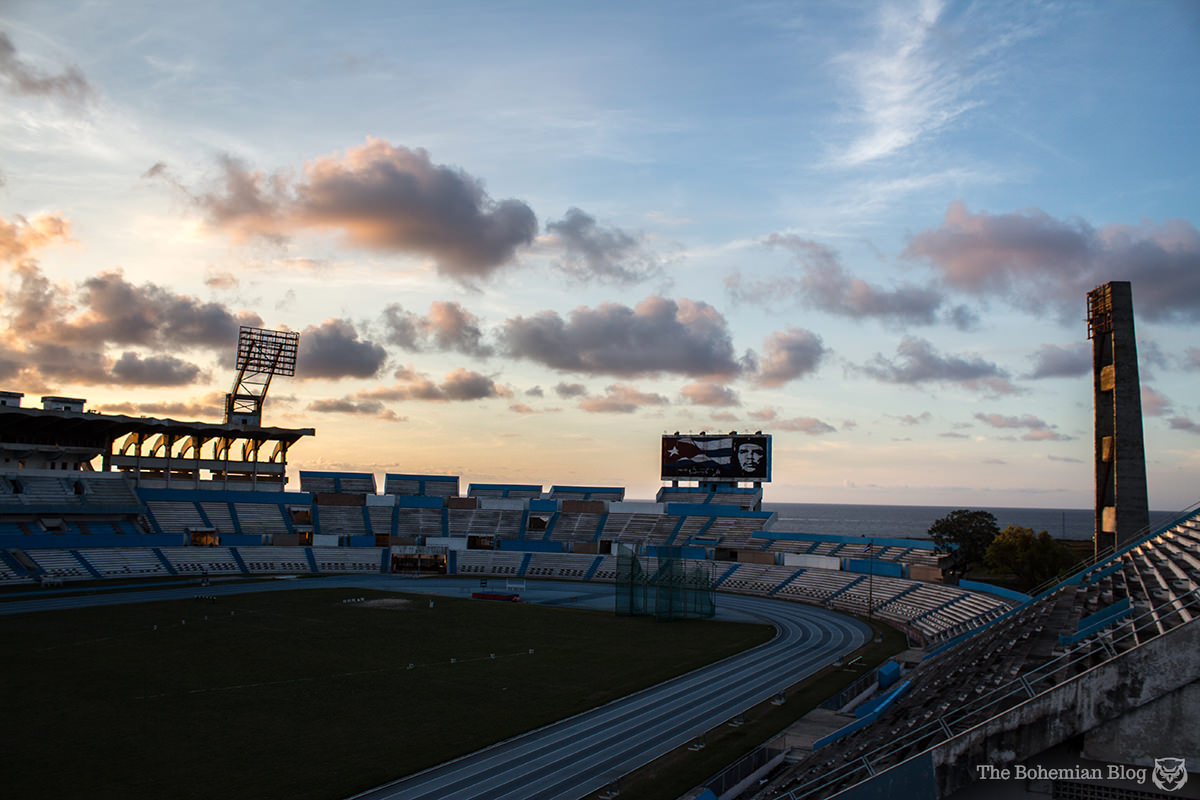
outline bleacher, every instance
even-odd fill
[[[170,574],[163,563],[156,557],[151,548],[91,548],[78,551],[83,558],[98,572],[105,578],[130,578],[166,575]]]
[[[312,547],[311,551],[319,572],[325,573],[356,572],[380,572],[381,568],[383,548]]]
[[[539,499],[542,494],[542,485],[512,484],[471,484],[468,488],[467,497],[485,498],[532,499]]]
[[[301,491],[316,494],[320,493],[337,494],[376,494],[376,486],[373,473],[306,471],[301,469],[300,474]]]
[[[177,574],[194,576],[206,573],[210,575],[241,574],[241,570],[229,547],[166,547],[159,549]]]
[[[268,535],[287,532],[288,526],[285,518],[286,510],[279,502],[235,502],[233,506],[240,524],[242,533],[251,535],[255,534]]]
[[[310,573],[314,571],[307,558],[304,547],[251,547],[237,547],[238,554],[250,573],[276,574],[281,573]]]
[[[384,494],[404,496],[443,497],[457,497],[459,493],[459,476],[420,475],[386,474]]]
[[[552,500],[591,500],[615,502],[623,501],[625,497],[625,489],[621,487],[596,487],[562,486],[555,485],[551,487],[547,497]]]
[[[949,597],[950,588],[921,583],[916,590],[898,594],[876,610],[909,614],[921,609],[914,624],[938,626],[949,641],[932,652],[909,677],[909,688],[870,724],[855,723],[821,741],[810,756],[768,782],[759,797],[821,799],[863,783],[863,796],[874,796],[871,781],[887,782],[890,770],[919,755],[935,766],[960,758],[957,742],[970,735],[978,748],[989,734],[1007,751],[1005,766],[1034,757],[1039,751],[1023,752],[1016,728],[1043,724],[1030,710],[1009,721],[1017,706],[1064,691],[1066,707],[1048,701],[1046,708],[1058,709],[1049,723],[1069,734],[1069,725],[1088,725],[1084,710],[1121,702],[1135,692],[1114,689],[1105,679],[1081,684],[1076,677],[1101,671],[1114,677],[1141,669],[1117,666],[1117,659],[1135,658],[1153,664],[1179,646],[1161,638],[1195,621],[1200,612],[1200,512],[1195,512],[1092,565],[1004,614],[985,606],[986,596]],[[961,634],[963,617],[990,620],[972,633]],[[1064,720],[1064,708],[1081,713]],[[1182,675],[1179,680],[1197,680],[1200,675]]]
[[[155,525],[162,533],[175,534],[185,534],[190,529],[202,529],[210,527],[201,516],[196,503],[189,501],[151,500],[146,503],[148,512]]]
[[[343,505],[319,505],[317,513],[314,518],[314,529],[316,533],[331,535],[363,536],[369,534],[365,527],[364,514],[364,506],[358,505],[347,506]]]
[[[84,565],[70,550],[44,549],[26,551],[25,555],[29,557],[51,578],[63,581],[90,580],[94,578]]]
[[[445,535],[442,528],[442,520],[443,508],[416,508],[400,506],[397,512],[397,523],[395,535],[400,536],[427,536],[440,537]]]

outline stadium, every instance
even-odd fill
[[[553,704],[533,729],[486,734],[470,753],[448,752],[434,764],[354,790],[359,798],[635,797],[629,776],[667,753],[703,750],[754,709],[779,704],[822,675],[846,679],[810,712],[775,729],[746,754],[671,797],[708,798],[1040,797],[1089,798],[1200,797],[1200,782],[1187,780],[1200,758],[1195,708],[1200,707],[1200,509],[1189,509],[1165,525],[1148,528],[1137,384],[1121,345],[1133,332],[1127,284],[1110,284],[1089,294],[1089,333],[1095,353],[1097,520],[1094,556],[1029,594],[953,578],[931,540],[851,536],[792,530],[762,504],[772,474],[770,433],[663,434],[661,486],[653,502],[626,500],[624,487],[461,483],[461,476],[388,472],[380,486],[372,473],[299,470],[299,491],[288,491],[288,453],[316,430],[264,427],[261,410],[272,376],[292,374],[296,336],[243,328],[235,383],[221,424],[93,413],[82,398],[43,396],[40,407],[28,407],[21,392],[0,392],[0,579],[6,616],[36,618],[101,602],[226,601],[242,592],[288,594],[335,588],[344,603],[376,602],[393,592],[428,597],[429,611],[458,599],[574,607],[685,624],[720,617],[773,625],[770,641],[687,665],[682,674],[559,716]],[[484,675],[450,685],[484,708],[503,688]],[[861,654],[887,627],[901,644],[865,670]],[[528,655],[514,641],[511,651],[488,650],[481,660]]]

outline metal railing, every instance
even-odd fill
[[[1168,600],[1130,619],[1117,620],[1109,627],[1093,634],[1043,665],[1018,675],[1012,680],[889,741],[870,751],[782,793],[777,797],[797,800],[833,789],[835,794],[847,790],[931,750],[979,725],[998,717],[1024,702],[1064,684],[1082,673],[1130,653],[1160,635],[1200,616],[1200,587]],[[1178,615],[1179,623],[1166,628],[1163,621]],[[1181,613],[1186,611],[1190,619],[1184,620]]]

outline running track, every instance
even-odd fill
[[[694,739],[801,680],[868,641],[872,630],[854,619],[811,606],[766,598],[722,594],[717,605],[723,611],[773,624],[779,632],[771,642],[616,701],[356,796],[351,800],[577,800],[650,761]],[[78,596],[45,596],[0,604],[0,614],[192,597],[197,593],[216,594],[326,587],[352,587],[441,594],[461,594],[462,580],[407,580],[382,576],[348,575],[327,578],[220,584],[200,589],[194,584],[148,591]],[[597,597],[597,584],[529,581],[525,595],[536,601],[538,595]]]

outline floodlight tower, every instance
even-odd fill
[[[225,423],[261,427],[263,402],[272,379],[276,374],[288,376],[294,375],[298,346],[299,332],[271,330],[242,326],[240,330],[236,363],[237,374],[232,391],[226,395]]]
[[[1147,487],[1139,377],[1131,286],[1128,281],[1112,281],[1087,293],[1088,337],[1092,341],[1093,357],[1095,512],[1094,549],[1097,555],[1108,548],[1118,549],[1149,524]]]

